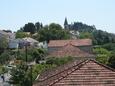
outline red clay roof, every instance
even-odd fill
[[[70,43],[75,46],[87,46],[92,45],[92,40],[90,39],[78,39],[76,40],[51,40],[48,45],[48,47],[59,47],[64,46],[69,43]]]
[[[42,81],[47,79],[51,77],[56,75],[57,74],[66,70],[69,68],[70,68],[76,64],[80,63],[81,62],[83,61],[81,60],[77,60],[75,61],[69,62],[61,66],[53,68],[54,69],[49,69],[40,74],[39,79],[39,81]]]
[[[115,70],[112,69],[99,63],[94,60],[87,60],[83,61],[78,63],[79,64],[74,63],[73,65],[66,69],[62,71],[57,73],[51,77],[48,78],[44,80],[39,81],[39,82],[34,84],[34,86],[115,86]]]
[[[70,44],[67,44],[58,50],[56,51],[50,52],[48,57],[62,57],[66,56],[79,57],[94,57],[94,55],[93,55],[81,50],[73,45],[69,43]]]

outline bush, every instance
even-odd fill
[[[108,60],[111,54],[111,52],[103,48],[97,48],[92,51],[97,55],[96,60],[100,62],[100,63],[107,64],[108,64]]]
[[[106,55],[102,54],[98,55],[97,54],[96,60],[100,62],[100,63],[107,64],[108,64],[108,59],[110,58]]]
[[[62,65],[68,62],[73,60],[73,58],[71,57],[61,57],[59,58],[51,57],[46,59],[46,64],[54,64],[58,66]]]
[[[34,80],[36,79],[37,75],[46,70],[49,69],[56,67],[56,65],[46,64],[37,64],[33,67],[33,71],[32,75]]]
[[[108,61],[108,65],[113,68],[115,68],[115,54],[112,54],[109,59]]]

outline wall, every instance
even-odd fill
[[[93,47],[91,46],[79,46],[78,48],[82,50],[91,54],[93,53]]]

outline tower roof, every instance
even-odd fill
[[[66,19],[65,17],[64,25],[68,25],[67,17]]]

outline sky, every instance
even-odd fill
[[[45,26],[45,24],[49,24],[53,22],[63,25],[65,17],[67,17],[69,23],[76,21],[77,22],[82,22],[89,25],[95,25],[97,29],[99,29],[113,33],[115,33],[115,0],[0,0],[0,30],[3,29],[9,29],[13,31],[19,30],[21,26],[22,28],[24,25],[25,24],[29,22],[33,22],[34,23],[39,21],[43,23]]]

